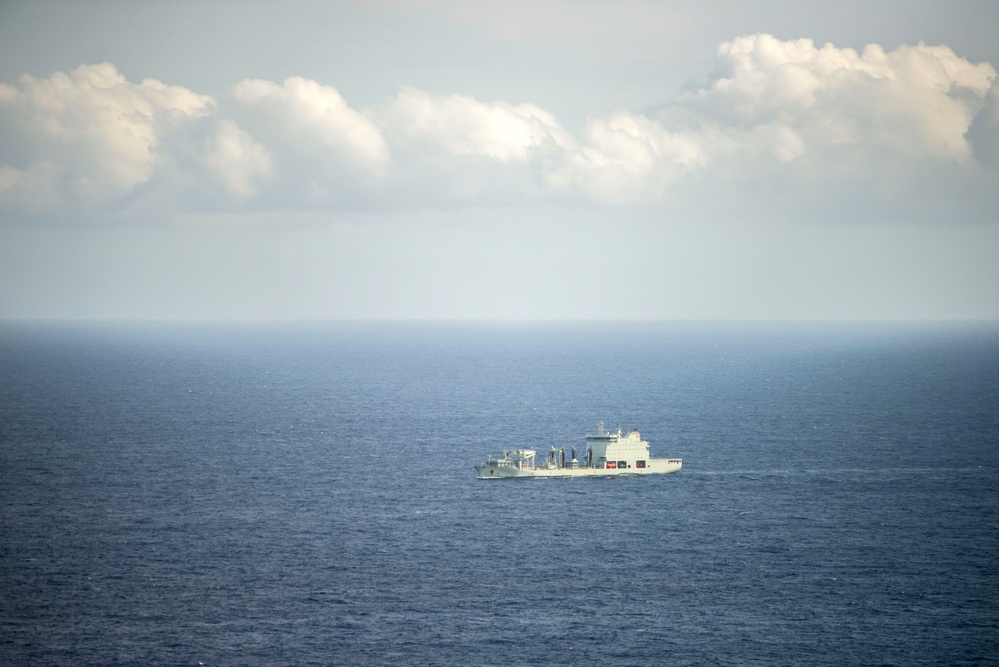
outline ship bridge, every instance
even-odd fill
[[[647,466],[649,458],[649,443],[641,439],[638,429],[633,429],[625,436],[619,426],[616,432],[609,432],[604,429],[603,422],[598,422],[596,434],[586,436],[587,447],[586,456],[586,465],[598,468],[611,469],[641,469]]]

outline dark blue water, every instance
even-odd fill
[[[992,325],[715,325],[699,324],[537,325],[334,324],[5,324],[0,336],[0,665],[383,665],[660,665],[999,664],[999,327]],[[476,481],[472,467],[488,453],[516,446],[580,445],[597,422],[639,428],[657,456],[683,456],[683,472],[658,478]]]

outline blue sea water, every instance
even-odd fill
[[[962,324],[192,324],[7,324],[0,331],[0,665],[858,665],[999,664],[999,326]],[[640,429],[656,456],[683,457],[682,473],[652,478],[478,481],[471,466],[506,447],[579,446],[598,421]]]

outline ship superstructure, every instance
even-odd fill
[[[553,446],[548,449],[546,462],[539,464],[535,461],[537,453],[535,449],[504,450],[499,457],[488,456],[485,463],[475,466],[478,477],[482,479],[533,477],[575,477],[662,474],[678,472],[682,466],[682,460],[678,458],[650,458],[649,442],[641,439],[639,431],[635,428],[625,435],[619,427],[616,432],[605,431],[603,422],[598,422],[596,433],[586,435],[586,447],[582,463],[577,459],[575,447],[571,448],[567,459],[565,447],[557,448]]]

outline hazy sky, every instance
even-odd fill
[[[846,2],[590,0],[299,2],[0,2],[0,318],[389,318],[456,319],[999,318],[999,3],[992,0]]]

